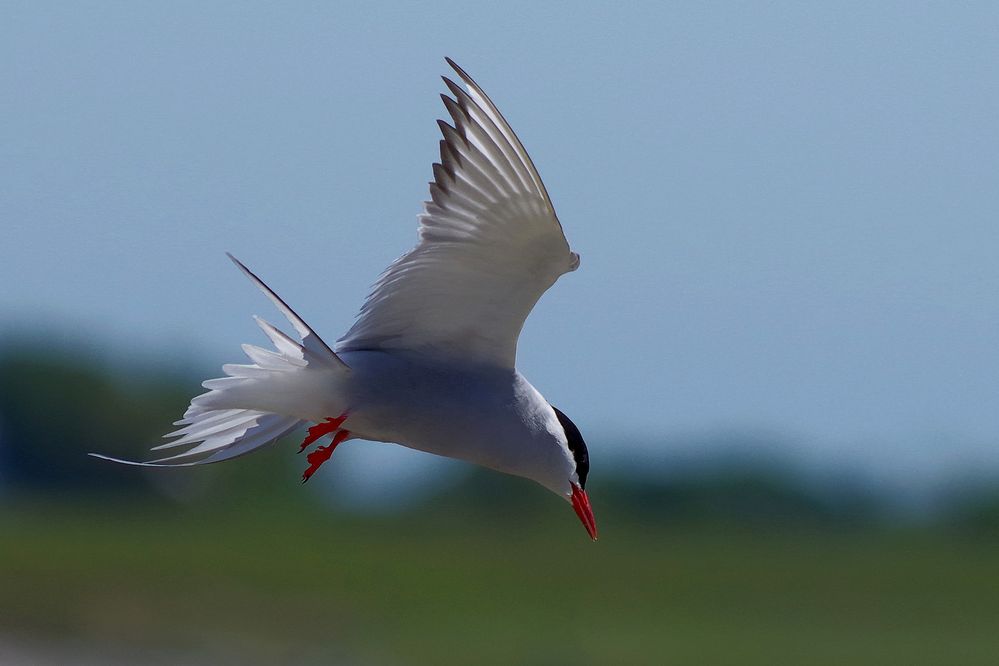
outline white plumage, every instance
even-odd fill
[[[420,216],[419,244],[384,271],[352,327],[338,343],[338,350],[399,349],[514,367],[517,339],[524,322],[540,296],[563,274],[576,269],[580,257],[571,252],[544,186],[524,148],[502,116],[471,78],[449,60],[469,89],[467,93],[451,81],[444,79],[455,98],[441,95],[455,126],[439,121],[444,137],[440,143],[441,162],[434,165],[434,181],[430,183],[431,200],[424,203],[425,212]]]
[[[467,89],[443,79],[453,96],[441,95],[454,125],[441,121],[440,163],[433,164],[434,179],[420,220],[418,245],[383,272],[350,329],[332,349],[282,300],[238,260],[229,256],[289,320],[299,339],[292,338],[262,319],[255,319],[275,349],[242,346],[252,363],[223,365],[226,377],[203,382],[207,392],[193,399],[170,442],[154,448],[172,453],[140,465],[169,466],[216,462],[239,456],[272,442],[306,422],[316,422],[302,449],[324,435],[334,435],[333,444],[310,453],[306,480],[341,441],[352,438],[392,442],[533,479],[570,501],[592,537],[597,533],[584,487],[589,465],[585,444],[571,420],[550,405],[515,369],[517,338],[537,299],[563,274],[577,269],[580,257],[570,250],[545,187],[522,144],[493,103],[462,69],[448,59]]]

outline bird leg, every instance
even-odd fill
[[[299,453],[303,451],[310,445],[327,434],[334,435],[331,444],[327,446],[321,446],[307,456],[307,460],[310,466],[304,471],[302,479],[304,484],[320,466],[330,458],[335,448],[350,436],[350,432],[346,430],[341,430],[340,427],[348,417],[348,412],[346,411],[337,418],[328,417],[322,422],[316,424],[308,429],[308,434],[300,446]]]
[[[308,435],[302,443],[300,447],[299,454],[303,451],[310,445],[326,434],[331,434],[335,433],[347,418],[349,412],[345,412],[336,418],[327,417],[324,421],[313,426],[308,429]]]
[[[315,450],[307,455],[307,460],[310,466],[303,472],[302,483],[308,481],[318,468],[331,457],[335,448],[341,443],[350,437],[351,433],[347,430],[338,430],[334,436],[330,445],[326,446],[320,446]]]

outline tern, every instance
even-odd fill
[[[570,503],[592,539],[597,540],[597,528],[585,486],[589,469],[588,451],[578,428],[564,413],[549,403],[515,367],[517,340],[526,318],[540,297],[561,275],[578,269],[580,256],[570,249],[548,193],[524,147],[492,101],[464,70],[447,58],[464,87],[443,76],[450,95],[440,95],[453,124],[441,120],[440,162],[434,163],[430,194],[419,217],[418,244],[382,272],[349,331],[332,348],[258,277],[232,255],[228,257],[269,298],[297,332],[297,339],[255,316],[274,349],[242,345],[251,363],[223,365],[224,377],[203,382],[207,392],[194,398],[167,443],[152,450],[187,448],[144,463],[91,454],[114,462],[152,466],[198,465],[232,459],[260,448],[310,422],[300,453],[327,435],[332,440],[308,453],[303,482],[308,480],[341,443],[354,438],[398,444],[534,480]]]

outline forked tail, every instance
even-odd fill
[[[150,466],[182,466],[218,462],[242,455],[269,444],[309,420],[319,420],[329,406],[321,401],[350,370],[324,341],[273,291],[232,255],[227,256],[262,290],[293,326],[302,341],[297,341],[262,319],[254,318],[274,346],[274,351],[250,345],[242,345],[252,364],[229,364],[222,366],[226,377],[204,381],[203,386],[209,390],[193,399],[183,418],[173,424],[182,427],[164,437],[175,439],[152,450],[160,450],[187,447],[184,451],[145,462],[128,461],[97,454],[89,455],[120,463]]]

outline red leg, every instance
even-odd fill
[[[307,460],[310,465],[305,471],[302,478],[303,483],[309,480],[318,468],[331,457],[335,448],[350,436],[350,432],[346,430],[339,430],[335,435],[330,445],[317,447],[317,449],[307,455]]]
[[[327,417],[324,421],[313,426],[308,429],[308,434],[300,447],[299,454],[303,451],[310,445],[326,434],[330,434],[335,433],[347,418],[349,412],[345,412],[336,418]]]

